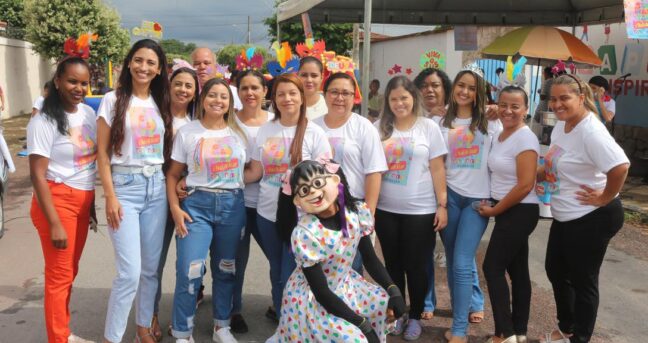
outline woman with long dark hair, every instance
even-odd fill
[[[298,72],[298,76],[303,81],[306,107],[307,111],[307,117],[310,121],[327,114],[327,107],[326,102],[320,91],[323,80],[324,67],[321,61],[315,57],[311,56],[306,56],[300,60],[300,64]]]
[[[388,272],[402,293],[407,289],[410,301],[409,318],[399,318],[392,334],[398,335],[404,333],[405,340],[417,340],[423,331],[420,322],[424,306],[424,298],[428,288],[427,267],[427,259],[423,258],[433,244],[437,232],[445,228],[447,221],[447,201],[445,169],[443,159],[447,152],[439,127],[433,120],[423,117],[419,92],[414,83],[404,76],[396,76],[388,82],[385,92],[385,103],[381,119],[374,124],[379,131],[389,170],[383,173],[380,193],[376,213],[376,233],[380,241]]]
[[[545,265],[548,278],[552,285],[557,309],[558,329],[546,335],[544,343],[576,343],[589,342],[595,326],[599,302],[599,273],[610,239],[623,227],[624,211],[618,195],[625,181],[629,167],[629,161],[622,148],[618,145],[602,123],[596,116],[597,110],[590,86],[575,76],[567,74],[554,79],[551,89],[550,105],[559,120],[552,131],[551,146],[545,156],[545,164],[538,172],[538,181],[547,181],[549,186],[543,190],[551,193],[551,211],[554,219],[550,229]]]
[[[172,72],[170,79],[170,112],[173,117],[173,121],[172,125],[174,138],[180,128],[189,123],[194,117],[195,110],[198,104],[199,92],[199,84],[196,72],[192,69],[187,67],[181,67]],[[157,272],[158,276],[158,287],[155,299],[154,308],[154,314],[152,322],[152,333],[158,341],[162,338],[162,331],[160,327],[158,318],[159,308],[159,303],[162,293],[161,287],[164,268],[175,225],[172,217],[168,214],[164,234],[164,238],[160,260]]]
[[[169,86],[166,57],[158,43],[148,38],[135,43],[125,58],[117,89],[106,94],[98,110],[98,166],[106,201],[106,215],[110,236],[114,246],[117,275],[113,282],[108,308],[104,338],[105,342],[121,342],[126,328],[128,316],[134,299],[136,300],[136,322],[137,326],[136,341],[149,343],[154,341],[151,326],[158,283],[157,271],[163,244],[167,212],[167,201],[165,179],[162,166],[170,155],[173,119],[169,111]]]
[[[31,181],[34,187],[30,215],[39,235],[45,263],[44,310],[48,341],[57,343],[88,342],[71,333],[69,326],[70,319],[69,302],[73,283],[79,269],[79,263],[87,237],[91,212],[94,208],[96,165],[96,119],[93,109],[82,103],[89,86],[90,74],[88,63],[80,57],[67,57],[59,62],[48,94],[41,110],[32,117],[27,128],[27,146]]]
[[[280,238],[276,227],[282,228],[277,215],[277,201],[281,184],[281,178],[287,170],[303,160],[315,159],[323,155],[331,156],[331,149],[325,134],[320,127],[310,122],[306,117],[306,104],[303,83],[298,76],[291,74],[284,74],[275,78],[272,97],[275,118],[260,128],[256,140],[256,145],[251,154],[251,161],[245,177],[246,184],[260,180],[259,200],[257,206],[257,223],[263,250],[270,263],[270,275],[274,308],[270,308],[266,315],[278,319],[281,308],[281,300],[284,284],[295,267],[295,262],[289,251],[289,237]]]

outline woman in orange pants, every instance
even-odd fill
[[[34,190],[31,208],[31,217],[40,237],[45,263],[44,307],[48,341],[56,343],[89,342],[71,333],[69,327],[70,317],[69,304],[72,285],[78,271],[78,265],[88,234],[90,211],[94,203],[94,187],[96,171],[96,117],[93,110],[82,102],[89,84],[89,68],[85,60],[78,57],[68,57],[59,62],[53,81],[53,86],[44,102],[43,108],[30,121],[27,132],[30,172]]]

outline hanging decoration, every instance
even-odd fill
[[[284,42],[280,45],[276,42],[272,45],[276,52],[277,61],[271,61],[267,63],[267,68],[270,74],[274,77],[278,76],[285,73],[296,73],[299,68],[299,58],[298,58],[292,54],[291,48],[288,42]]]
[[[257,52],[255,47],[251,47],[246,50],[244,48],[239,56],[238,54],[235,59],[236,65],[236,70],[242,71],[247,70],[258,70],[262,69],[263,65],[263,56]]]
[[[98,35],[90,33],[85,33],[80,35],[77,39],[70,37],[64,42],[63,52],[69,56],[79,57],[87,60],[90,56],[90,44],[98,39]]]

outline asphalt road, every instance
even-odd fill
[[[5,201],[6,234],[0,241],[0,342],[46,342],[43,312],[43,259],[38,237],[29,217],[31,189],[26,158],[14,158],[19,172],[11,175],[9,193]],[[648,243],[648,236],[637,228],[627,225],[614,240],[609,249],[601,273],[601,302],[595,336],[591,342],[648,342],[648,327],[643,319],[648,307],[648,253],[645,248]],[[99,233],[90,233],[81,262],[80,271],[75,283],[70,306],[72,311],[72,329],[79,336],[100,341],[103,331],[107,303],[114,272],[112,245],[106,231],[100,187],[98,187],[97,199],[100,227]],[[263,342],[274,330],[273,323],[264,317],[265,310],[271,302],[267,262],[257,246],[253,243],[244,290],[244,315],[250,327],[250,333],[236,336],[240,342]],[[549,221],[541,221],[532,236],[530,243],[530,266],[534,285],[529,337],[538,337],[555,326],[555,307],[550,286],[544,271],[544,257],[549,225]],[[449,327],[451,320],[444,268],[437,266],[437,296],[439,303],[435,318],[424,323],[424,333],[419,342],[443,342],[443,332]],[[170,319],[175,273],[174,266],[175,250],[172,245],[164,274],[160,321],[165,327]],[[197,342],[211,342],[211,292],[208,286],[206,301],[198,310],[194,335]],[[470,326],[470,342],[484,342],[493,329],[490,305],[486,300],[486,319],[482,324]],[[132,318],[123,341],[131,341],[134,336],[134,324]],[[482,260],[490,230],[484,236],[478,258]],[[401,342],[401,339],[391,337],[388,342]],[[174,342],[166,334],[163,342]],[[205,285],[211,285],[209,276]]]

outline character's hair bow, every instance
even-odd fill
[[[323,165],[326,171],[332,174],[336,174],[340,168],[340,164],[331,159],[326,156],[320,156],[315,160],[319,163]]]

